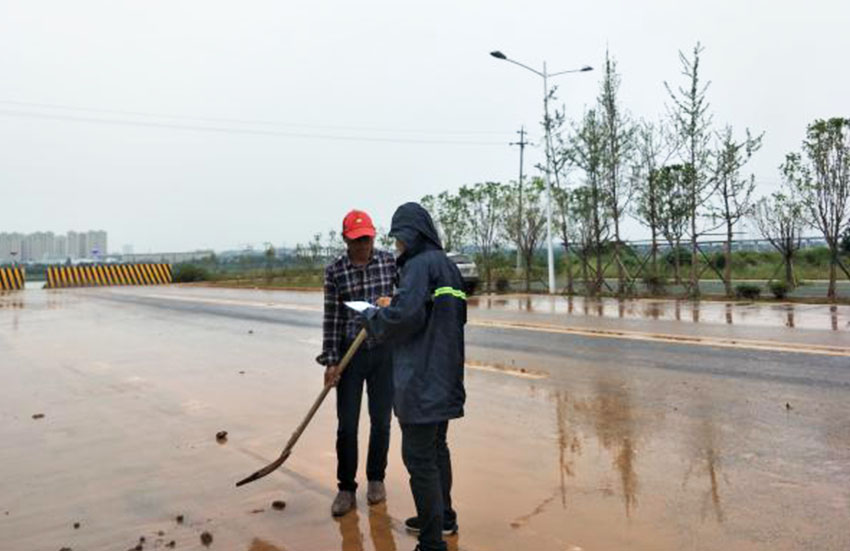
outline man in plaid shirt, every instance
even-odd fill
[[[358,428],[364,382],[367,386],[369,414],[371,425],[366,471],[368,481],[367,500],[371,505],[385,501],[384,478],[387,462],[393,392],[392,367],[389,349],[370,338],[363,345],[340,377],[337,372],[342,357],[362,326],[362,321],[355,312],[344,305],[346,301],[365,301],[377,305],[379,298],[392,296],[397,279],[395,258],[391,253],[374,249],[375,229],[369,216],[365,212],[353,210],[344,219],[342,232],[348,251],[325,268],[324,290],[323,350],[316,361],[325,366],[325,384],[336,383],[338,428],[336,441],[338,493],[331,507],[333,516],[341,516],[355,508],[356,475],[358,460]]]

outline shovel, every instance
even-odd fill
[[[305,417],[292,435],[278,458],[271,463],[235,484],[238,487],[264,477],[279,468],[286,460],[290,455],[296,443],[306,428],[321,405],[327,394],[334,385],[329,383],[322,390]],[[365,329],[361,329],[345,354],[338,367],[338,371],[337,376],[341,375],[367,336]]]

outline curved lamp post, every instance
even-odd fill
[[[594,70],[589,66],[585,66],[579,69],[566,70],[548,74],[546,62],[543,62],[542,72],[524,64],[508,58],[505,54],[497,50],[490,53],[492,57],[512,63],[542,77],[544,90],[544,120],[546,151],[546,165],[545,178],[547,197],[547,244],[548,266],[549,294],[554,294],[556,290],[554,264],[554,256],[552,242],[552,228],[551,184],[550,179],[552,150],[550,128],[551,124],[548,112],[548,78],[571,73],[586,72]]]

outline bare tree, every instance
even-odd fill
[[[622,295],[625,291],[626,270],[621,257],[621,239],[620,226],[633,194],[632,181],[624,169],[629,165],[634,147],[634,128],[628,116],[621,107],[618,97],[621,78],[616,69],[616,63],[606,50],[605,71],[601,91],[598,100],[604,133],[603,160],[603,175],[601,182],[604,191],[603,195],[609,212],[613,230],[613,259],[617,266],[618,282],[618,294]]]
[[[697,42],[690,59],[680,50],[679,57],[682,68],[681,74],[685,77],[685,84],[674,89],[666,82],[664,84],[672,103],[669,107],[673,125],[676,130],[680,144],[680,154],[683,165],[687,168],[685,173],[688,204],[689,231],[691,243],[691,267],[689,293],[693,296],[699,296],[698,247],[700,209],[711,197],[716,189],[716,180],[713,176],[710,147],[712,118],[710,114],[706,93],[710,83],[702,84],[700,78],[700,56],[704,48]]]
[[[802,200],[810,213],[813,225],[821,231],[830,251],[830,277],[827,298],[836,299],[836,271],[839,266],[849,278],[850,273],[840,260],[839,251],[841,233],[848,221],[848,208],[850,204],[850,119],[833,118],[826,120],[816,120],[807,127],[807,138],[802,145],[808,162],[804,163],[800,154],[789,154],[782,167],[788,179],[794,182],[801,195]]]
[[[754,175],[744,179],[739,172],[761,146],[763,134],[753,137],[747,128],[745,139],[741,142],[735,142],[731,126],[727,126],[719,136],[720,145],[716,161],[716,175],[718,195],[718,204],[713,206],[711,214],[713,218],[721,220],[726,232],[726,239],[724,245],[724,254],[725,258],[723,280],[727,297],[733,296],[731,276],[732,262],[732,244],[734,227],[743,218],[750,215],[753,207],[752,194],[755,188]]]
[[[772,194],[768,197],[763,197],[756,203],[752,217],[759,232],[781,255],[785,269],[785,281],[790,287],[795,287],[797,283],[794,273],[793,259],[801,244],[802,229],[806,224],[804,206],[792,187]]]
[[[498,231],[501,225],[501,217],[504,211],[504,198],[506,194],[501,185],[496,182],[475,183],[472,187],[464,186],[460,188],[458,196],[464,206],[465,216],[468,223],[471,237],[478,251],[478,256],[484,270],[487,290],[491,291],[492,268],[495,253],[499,245],[500,236]]]
[[[505,213],[502,230],[506,237],[514,237],[522,258],[524,269],[525,292],[529,292],[532,272],[532,265],[535,254],[539,248],[544,234],[546,219],[546,211],[542,199],[545,192],[545,182],[541,177],[536,177],[524,185],[523,206],[521,214],[516,204],[518,197],[510,192],[504,194],[505,202]],[[553,199],[557,199],[560,188],[553,188]]]

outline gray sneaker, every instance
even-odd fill
[[[370,505],[374,505],[382,502],[386,500],[386,492],[384,482],[380,481],[368,481],[367,500]]]
[[[334,517],[339,517],[344,515],[356,507],[356,502],[355,493],[351,491],[339,491],[331,507],[331,512]]]

